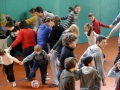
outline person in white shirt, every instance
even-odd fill
[[[86,23],[84,27],[85,33],[88,39],[89,46],[96,44],[96,38],[98,37],[98,33],[97,35],[93,30],[93,28],[91,24],[87,23]]]
[[[3,49],[0,48],[0,55],[3,66],[3,73],[4,71],[7,76],[7,80],[8,82],[12,82],[13,83],[13,87],[17,86],[16,85],[15,79],[13,71],[13,62],[15,62],[21,64],[19,60],[11,56],[8,52]]]

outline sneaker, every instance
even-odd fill
[[[50,88],[57,87],[60,85],[52,84],[51,83]]]
[[[46,77],[46,81],[50,80],[50,78]]]
[[[16,87],[16,82],[13,82],[13,87]]]
[[[44,85],[49,85],[46,83],[41,83]]]
[[[32,81],[31,79],[27,78],[26,80],[27,82]]]

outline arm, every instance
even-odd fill
[[[98,82],[102,81],[101,80],[101,77],[98,72],[97,70],[96,72],[96,76],[95,77]]]
[[[33,16],[30,18],[25,20],[29,26],[30,23],[31,24],[35,24],[35,21],[37,16]]]
[[[74,78],[70,78],[68,81],[68,85],[66,86],[68,86],[68,90],[75,90],[75,83]]]
[[[33,53],[29,55],[25,58],[24,58],[22,62],[24,63],[30,61],[31,59],[32,61],[35,55],[35,52],[33,52]]]
[[[48,60],[48,58],[47,54],[43,49],[42,51],[43,55],[46,60]]]
[[[112,25],[114,25],[120,21],[120,12],[118,15],[112,23]]]
[[[93,31],[94,33],[94,35],[97,39],[98,35],[98,34]]]
[[[47,42],[50,43],[54,37],[54,36],[56,32],[53,28],[53,30],[51,32]]]
[[[99,25],[106,28],[109,28],[109,26],[105,24],[104,24],[99,21]]]
[[[112,68],[108,73],[108,77],[116,77],[116,75],[115,71],[116,67],[114,65]]]
[[[76,80],[80,80],[81,70],[80,68],[79,71],[74,71],[75,80],[78,81]]]

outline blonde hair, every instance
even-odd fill
[[[77,35],[78,38],[79,34],[79,28],[76,24],[72,24],[68,29],[63,32],[67,33],[68,32],[73,33]]]
[[[42,47],[39,45],[35,45],[34,47],[34,51],[38,52],[41,51],[42,51]]]

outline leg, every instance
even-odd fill
[[[114,64],[117,63],[117,62],[120,58],[120,45],[118,48],[118,56],[117,54],[116,58],[114,62]]]
[[[32,69],[34,65],[34,61],[32,59],[30,62],[29,60],[30,66],[31,70]],[[36,73],[34,73],[33,76],[34,78],[36,75]]]
[[[4,65],[3,66],[3,71],[4,69],[3,73],[5,70],[6,77],[7,75],[7,80],[9,80],[9,75],[8,70],[8,66]]]
[[[45,84],[46,78],[47,68],[47,64],[41,64],[40,67],[41,76],[42,80],[42,83]]]

